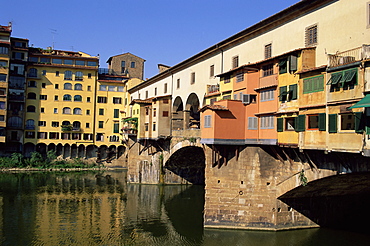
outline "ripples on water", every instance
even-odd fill
[[[146,185],[126,185],[126,172],[82,172],[80,173],[0,173],[0,237],[2,245],[156,245],[160,246],[193,245],[264,245],[268,246],[289,245],[369,245],[370,236],[361,234],[323,229],[316,229],[278,232],[249,231],[237,230],[219,230],[203,229],[203,220],[204,188],[200,186],[168,186]]]

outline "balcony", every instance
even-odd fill
[[[370,57],[370,45],[363,45],[363,46],[334,54],[328,54],[328,67],[335,67],[344,65],[356,62],[356,61],[360,61],[364,59],[369,59]]]
[[[10,95],[9,98],[10,101],[22,101],[22,103],[25,99],[24,100],[24,95]]]
[[[26,125],[25,128],[27,130],[35,130],[35,126],[33,125]]]
[[[65,132],[68,131],[72,131],[73,130],[73,126],[71,125],[62,125],[61,127],[61,131]]]

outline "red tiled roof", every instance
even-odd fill
[[[204,106],[200,109],[197,111],[202,112],[203,112],[208,109],[215,111],[228,111],[230,110],[226,107],[222,105],[206,105]]]

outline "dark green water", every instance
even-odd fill
[[[0,173],[0,239],[1,245],[160,245],[228,245],[265,245],[269,246],[304,245],[370,245],[370,235],[325,229],[316,229],[274,232],[234,230],[217,230],[203,229],[203,219],[202,215],[204,200],[204,189],[200,186],[174,186],[134,185],[126,184],[126,173],[118,172],[44,173]]]

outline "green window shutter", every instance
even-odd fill
[[[318,122],[319,130],[322,131],[326,131],[326,113],[321,113],[319,114],[318,115]]]
[[[114,109],[114,118],[119,118],[119,109]]]
[[[329,114],[329,133],[336,133],[337,131],[337,114]]]
[[[279,101],[284,101],[286,100],[287,90],[287,86],[283,86],[281,87],[280,88]]]
[[[291,93],[290,96],[291,96],[291,100],[293,100],[297,99],[297,84],[293,84],[295,85],[291,85],[290,84],[289,89]]]
[[[284,123],[284,118],[277,118],[277,131],[279,132],[283,132],[283,126],[284,128],[283,121]]]
[[[305,121],[306,115],[297,115],[299,116],[295,118],[295,121],[296,131],[299,132],[305,131]]]
[[[295,55],[291,55],[290,57],[289,55],[290,70],[291,71],[297,71],[298,67],[297,56]]]
[[[363,117],[363,113],[361,112],[355,112],[355,132],[358,133],[362,133],[364,129],[364,122],[365,124]]]
[[[324,89],[324,76],[322,75],[318,77],[318,91],[323,91]]]

